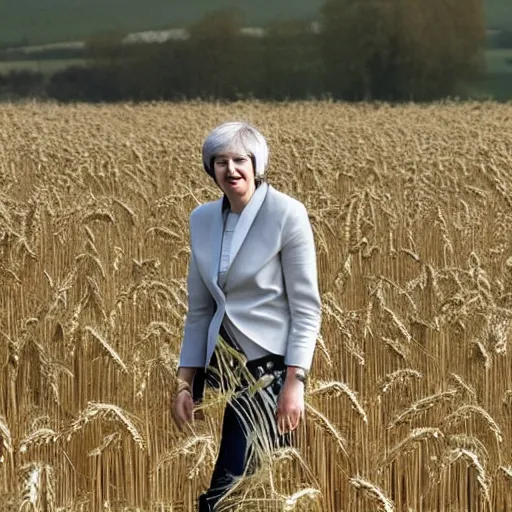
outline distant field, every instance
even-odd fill
[[[48,75],[56,72],[71,66],[85,65],[86,61],[83,59],[58,59],[46,60],[29,60],[0,62],[0,74],[12,71],[27,70],[38,71]]]
[[[512,73],[512,49],[494,49],[486,51],[486,55],[487,67],[489,73]]]
[[[501,102],[512,102],[512,73],[506,74],[495,74],[486,76],[477,84],[471,88],[470,93],[471,98],[478,100],[493,100]]]
[[[23,69],[38,70],[44,73],[51,73],[73,65],[85,65],[85,59],[33,59],[29,60],[9,61],[0,61],[0,73],[4,73],[13,70],[19,70]],[[487,71],[491,74],[495,74],[512,73],[512,49],[491,49],[486,51]]]
[[[247,25],[262,25],[279,18],[317,19],[320,7],[324,4],[324,0],[261,0],[257,2],[249,0],[238,0],[236,3],[230,0],[196,0],[192,2],[182,2],[178,0],[147,0],[143,2],[136,0],[83,0],[79,2],[66,0],[4,0],[0,5],[0,44],[15,43],[33,44],[84,39],[98,32],[119,31],[126,33],[147,30],[180,27],[202,17],[206,11],[235,5],[245,12]],[[505,29],[512,27],[512,0],[485,0],[488,27]]]
[[[477,83],[472,86],[469,90],[469,94],[472,98],[481,99],[494,99],[498,101],[508,101],[512,100],[512,49],[493,49],[486,52],[487,74]]]

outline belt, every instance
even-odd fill
[[[265,375],[271,375],[275,372],[280,372],[286,369],[284,356],[274,354],[270,354],[266,356],[246,362],[246,369],[256,381]],[[201,369],[197,370],[193,383],[193,396],[194,402],[199,403],[203,400],[205,385],[218,389],[221,385],[216,375],[214,375],[207,369]],[[218,368],[215,353],[212,359],[212,366]]]
[[[193,399],[195,403],[200,403],[204,396],[205,386],[209,386],[215,389],[219,389],[222,384],[212,370],[218,369],[217,349],[215,349],[210,362],[210,369],[201,368],[197,370],[193,383]],[[246,367],[248,371],[256,380],[260,379],[263,375],[283,370],[287,367],[284,362],[284,356],[273,354],[246,362]],[[238,345],[234,342],[226,331],[222,324],[218,333],[226,342],[230,347],[240,352]]]
[[[246,362],[246,367],[250,374],[256,379],[260,378],[266,374],[271,374],[277,371],[282,371],[286,369],[285,360],[284,356],[279,355],[275,354],[270,354],[257,359]]]

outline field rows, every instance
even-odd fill
[[[188,260],[188,215],[194,206],[220,195],[202,169],[200,151],[203,138],[218,122],[242,118],[255,123],[268,138],[271,151],[269,183],[306,203],[316,238],[323,308],[322,328],[307,397],[307,416],[297,451],[278,453],[240,487],[242,510],[259,510],[495,512],[512,509],[512,236],[512,106],[489,104],[442,104],[427,106],[353,106],[324,103],[269,104],[251,102],[228,105],[199,103],[102,106],[6,105],[0,106],[0,495],[9,510],[131,510],[192,511],[194,498],[207,486],[217,446],[224,396],[210,395],[191,433],[179,434],[168,414],[187,300],[185,283]]]

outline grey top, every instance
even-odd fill
[[[271,353],[265,349],[242,333],[233,323],[226,312],[223,321],[223,325],[232,340],[244,354],[248,361],[269,355]],[[218,285],[223,288],[226,281],[226,271],[229,265],[231,256],[231,244],[236,226],[241,215],[229,211],[226,216],[223,234],[221,254],[219,265]]]

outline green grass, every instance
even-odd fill
[[[468,87],[467,94],[472,98],[480,100],[484,100],[493,99],[497,101],[512,101],[512,49],[490,49],[486,51],[486,60],[487,72],[480,80]]]
[[[469,97],[476,100],[493,100],[501,102],[508,102],[512,101],[512,73],[508,73],[506,74],[494,74],[485,76],[479,81],[469,87],[466,92]]]
[[[512,49],[490,49],[486,51],[486,59],[487,69],[488,73],[493,74],[505,74],[509,73],[512,74]]]
[[[35,44],[75,40],[82,40],[96,33],[110,31],[130,32],[183,26],[201,17],[206,11],[228,6],[235,5],[247,13],[247,25],[262,25],[276,18],[290,18],[317,19],[320,7],[324,4],[324,0],[231,0],[197,0],[186,2],[181,0],[0,0],[0,44],[17,43]],[[512,0],[484,0],[488,23],[491,28],[512,28]]]

